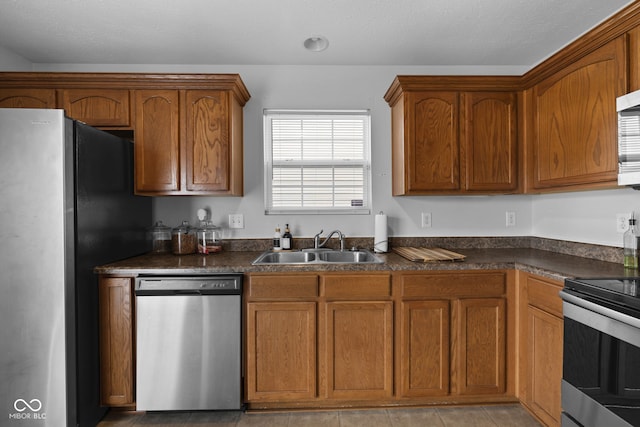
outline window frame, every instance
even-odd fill
[[[371,213],[372,180],[371,171],[371,114],[369,109],[340,110],[336,109],[263,109],[264,171],[264,198],[266,215],[293,214],[314,214],[367,215]],[[336,118],[340,116],[364,116],[365,133],[364,137],[363,160],[343,160],[339,161],[331,160],[314,161],[296,160],[287,161],[286,164],[294,166],[299,165],[304,169],[304,165],[312,166],[338,168],[353,166],[363,167],[363,206],[339,207],[305,207],[301,206],[289,207],[273,207],[273,176],[274,166],[278,164],[273,159],[272,119],[290,115],[297,118],[317,118],[321,119]]]

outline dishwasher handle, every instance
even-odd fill
[[[242,291],[242,275],[221,275],[219,276],[195,276],[173,277],[140,277],[136,279],[135,286],[135,292],[136,296],[140,296],[163,295],[167,296],[190,295],[239,295]]]

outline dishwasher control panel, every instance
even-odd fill
[[[135,288],[135,292],[137,296],[150,295],[193,294],[240,294],[242,285],[242,275],[236,275],[194,276],[152,276],[140,277],[136,279]]]

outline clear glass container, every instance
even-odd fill
[[[171,253],[171,228],[163,224],[162,221],[157,221],[154,225],[149,231],[152,243],[152,252],[158,254],[167,253]]]
[[[638,269],[638,235],[636,227],[636,220],[632,217],[629,221],[629,226],[628,230],[624,233],[623,238],[624,267],[627,268]]]
[[[192,254],[196,252],[196,232],[190,225],[188,221],[183,221],[181,225],[173,229],[171,242],[172,252],[177,255]]]
[[[222,242],[220,229],[209,221],[202,221],[201,226],[197,232],[197,249],[199,254],[210,254],[222,251]]]

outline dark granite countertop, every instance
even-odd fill
[[[147,254],[96,267],[96,273],[126,275],[183,275],[224,273],[287,272],[316,271],[402,271],[421,270],[425,271],[442,270],[515,269],[559,280],[574,277],[616,277],[638,275],[638,271],[626,271],[621,264],[533,248],[466,248],[453,250],[466,256],[464,261],[453,262],[449,261],[422,263],[409,261],[395,253],[377,254],[384,262],[380,264],[321,264],[299,265],[250,265],[261,251],[224,251],[220,253],[208,255],[195,254],[182,256]]]

